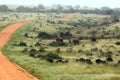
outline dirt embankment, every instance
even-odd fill
[[[29,74],[23,69],[17,65],[13,63],[12,63],[8,60],[6,56],[4,56],[1,50],[0,51],[0,80],[38,80],[38,79]],[[0,49],[10,40],[11,35],[18,29],[24,25],[25,24],[27,23],[25,22],[17,22],[19,23],[15,23],[8,26],[0,32]]]

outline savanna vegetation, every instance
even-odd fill
[[[120,22],[119,15],[112,14],[110,11],[112,11],[117,10],[116,9],[104,10],[102,7],[99,11],[99,8],[97,13],[96,9],[94,10],[78,9],[72,9],[74,8],[69,6],[70,10],[64,10],[64,6],[57,5],[57,9],[53,9],[47,10],[45,9],[44,5],[39,5],[38,7],[34,8],[30,8],[21,6],[19,7],[15,10],[10,10],[10,9],[6,7],[7,10],[8,11],[4,11],[3,12],[1,8],[0,11],[2,11],[1,16],[2,15],[0,18],[1,22],[8,21],[11,23],[13,22],[25,20],[33,20],[27,24],[19,30],[15,32],[11,39],[2,49],[4,53],[11,61],[16,63],[25,69],[30,73],[37,77],[41,80],[119,80],[120,78],[119,73],[120,75],[120,70],[119,72],[120,66]],[[77,11],[77,13],[71,13],[75,15],[71,17],[67,15],[72,12],[71,10]],[[108,12],[108,14],[104,13],[104,11],[109,11]],[[76,8],[79,8],[79,6],[76,6]],[[0,6],[0,7],[4,7],[6,6]],[[7,13],[3,15],[2,16],[3,13]],[[36,10],[37,11],[32,11],[32,10]],[[30,11],[25,11],[28,10]]]

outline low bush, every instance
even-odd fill
[[[54,35],[52,35],[45,32],[39,32],[38,37],[37,35],[38,38],[47,39],[57,37]]]
[[[49,46],[55,46],[53,47],[62,46],[67,46],[68,44],[64,42],[56,42],[54,41],[50,43]]]
[[[56,59],[62,59],[62,57],[57,54],[56,54],[49,52],[46,56],[46,60],[47,58]]]
[[[40,44],[42,43],[37,42],[37,44],[36,42],[34,46],[38,46],[37,47],[42,45]]]
[[[45,49],[42,47],[40,47],[39,52],[45,52]]]
[[[92,37],[91,40],[92,42],[96,42],[98,40],[94,37]]]
[[[114,54],[113,53],[112,51],[108,51],[107,53],[106,51],[106,56],[109,57],[110,57]]]
[[[24,53],[28,52],[28,48],[25,48],[21,51]]]
[[[120,42],[117,42],[114,44],[119,45],[120,45]]]
[[[109,57],[105,60],[110,62],[113,61],[112,57]]]
[[[46,59],[46,60],[51,63],[55,62],[54,61],[53,59],[49,58]]]
[[[33,49],[32,49],[28,52],[31,54],[29,54],[31,57],[35,57],[36,53],[37,55],[37,50]]]
[[[20,42],[19,45],[20,46],[26,46],[28,45],[24,42]]]

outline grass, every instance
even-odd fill
[[[23,48],[18,47],[18,49],[15,49],[17,48],[11,45],[14,44],[20,41],[25,41],[26,39],[26,38],[22,36],[24,35],[19,33],[24,33],[24,31],[29,30],[29,24],[24,27],[22,27],[19,31],[15,32],[15,33],[12,38],[8,44],[4,46],[2,50],[5,54],[11,61],[16,63],[25,69],[30,73],[37,77],[41,80],[109,80],[120,79],[120,77],[112,76],[111,77],[108,75],[107,76],[103,75],[103,77],[98,76],[101,74],[119,74],[120,74],[120,70],[119,72],[120,67],[119,64],[114,64],[102,65],[94,64],[90,65],[83,63],[72,62],[65,64],[59,64],[53,63],[53,64],[46,62],[48,61],[37,59],[39,58],[33,58],[28,55],[28,53],[22,53],[21,51]],[[74,52],[69,54],[64,52],[65,53],[60,53],[64,56],[71,57],[75,56]],[[83,43],[81,42],[83,44],[84,44],[84,40]],[[88,46],[88,47],[89,48],[91,46]],[[104,41],[103,45],[105,43]],[[75,55],[78,56],[78,54]],[[87,43],[89,44],[89,42]],[[77,45],[76,47],[78,47]],[[17,37],[18,36],[20,37]],[[101,41],[102,43],[102,40]],[[85,42],[86,44],[86,41]]]
[[[23,53],[22,50],[27,47],[14,46],[17,44],[22,41],[26,42],[28,46],[27,46],[30,50],[31,48],[29,47],[30,45],[34,46],[32,48],[39,49],[39,47],[35,47],[34,44],[39,41],[39,39],[31,38],[27,38],[23,36],[23,35],[29,31],[31,37],[33,34],[37,35],[39,31],[37,32],[33,32],[32,29],[36,27],[43,31],[47,32],[51,34],[58,32],[56,28],[59,28],[72,27],[65,24],[66,25],[57,25],[59,24],[54,25],[48,24],[47,26],[46,22],[43,21],[46,20],[48,16],[47,16],[44,14],[38,14],[33,16],[45,16],[45,19],[41,17],[39,18],[41,18],[40,23],[42,20],[43,26],[44,27],[40,27],[39,24],[39,22],[33,22],[26,25],[19,30],[15,32],[11,39],[2,49],[3,53],[13,62],[16,63],[26,70],[30,73],[37,77],[41,80],[119,80],[120,78],[119,73],[120,75],[120,64],[116,64],[116,62],[107,64],[97,64],[95,63],[91,65],[85,63],[75,62],[74,58],[78,58],[82,57],[89,58],[85,56],[85,53],[91,51],[91,49],[95,48],[96,47],[103,50],[105,52],[109,50],[113,51],[114,54],[118,54],[118,52],[117,52],[120,48],[120,46],[116,46],[115,43],[115,42],[120,40],[118,39],[112,39],[111,41],[107,40],[98,40],[98,42],[93,44],[90,40],[82,40],[80,41],[80,45],[74,46],[73,47],[73,51],[70,53],[66,52],[67,48],[71,47],[70,46],[64,47],[59,47],[61,48],[61,52],[60,54],[62,57],[70,59],[70,62],[65,64],[61,63],[50,63],[45,60],[40,60],[42,59],[30,57],[28,51],[27,53]],[[44,40],[40,41],[45,48],[46,50],[46,52],[37,54],[48,54],[46,53],[51,52],[55,53],[56,47],[54,47],[48,46],[49,43],[53,41],[54,40]],[[95,55],[92,60],[96,59],[94,58],[100,58],[98,57],[97,56],[98,52],[93,52]],[[84,50],[83,51],[83,52],[79,54],[76,52],[80,49]],[[116,61],[120,58],[114,55],[113,57]],[[87,32],[94,30],[96,30],[96,28],[92,29],[91,29]],[[116,48],[112,48],[109,46],[113,45]],[[75,29],[73,28],[74,33],[77,29],[77,28]],[[90,16],[94,17],[93,15],[88,15],[86,16]],[[69,21],[68,19],[64,19],[65,21]],[[85,30],[85,28],[81,28],[79,29]],[[81,47],[84,43],[85,47]],[[100,16],[100,18],[104,17],[105,16]],[[68,40],[65,40],[65,42],[68,42]],[[73,19],[73,20],[77,18],[77,17]],[[57,20],[56,17],[55,20]],[[97,16],[99,15],[94,15]],[[79,17],[81,17],[80,15]],[[112,27],[111,29],[113,29]]]
[[[95,64],[93,65],[89,65],[81,63],[71,63],[73,62],[66,64],[54,64],[54,63],[52,64],[47,62],[43,60],[37,59],[30,57],[26,54],[21,53],[19,52],[7,51],[5,52],[4,50],[5,55],[9,57],[10,59],[11,60],[19,65],[25,69],[30,73],[36,76],[41,80],[83,80],[83,79],[87,80],[91,79],[89,80],[109,80],[109,78],[107,78],[111,76],[108,75],[106,76],[102,74],[119,74],[120,72],[118,69],[120,68],[119,65],[99,65]],[[113,78],[117,78],[120,79],[120,77],[115,77],[113,76],[110,80],[114,80]],[[101,74],[104,76],[102,77],[98,76]],[[95,79],[92,79],[93,78]]]

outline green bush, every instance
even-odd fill
[[[54,61],[53,59],[49,58],[48,58],[45,60],[51,63],[55,62]]]
[[[28,48],[24,48],[22,52],[25,53],[29,52],[28,51]]]
[[[91,40],[92,42],[96,42],[96,40],[97,42],[96,37],[92,37]]]
[[[112,57],[108,57],[106,60],[110,62],[113,61]]]
[[[38,58],[45,60],[51,63],[53,63],[55,59],[62,59],[62,57],[57,54],[50,52],[49,53],[45,55],[41,54],[38,54],[37,57]],[[35,57],[35,54],[31,54],[32,57]]]
[[[26,46],[28,45],[24,42],[20,42],[19,45],[20,46]]]
[[[46,55],[46,59],[62,59],[62,57],[57,54],[55,54],[50,52]]]
[[[49,46],[55,46],[53,47],[62,46],[67,46],[68,44],[64,42],[56,42],[54,41],[50,43]]]
[[[31,57],[35,57],[36,53],[37,55],[37,50],[33,49],[32,49],[28,52],[31,54],[29,54]]]
[[[119,45],[120,45],[120,42],[117,42],[114,44]]]
[[[44,39],[52,38],[54,36],[45,32],[39,32],[38,36],[36,37]]]
[[[37,42],[34,46],[41,46],[41,43]]]
[[[113,52],[111,51],[107,51],[109,52],[106,52],[107,57],[111,57],[113,54]]]

